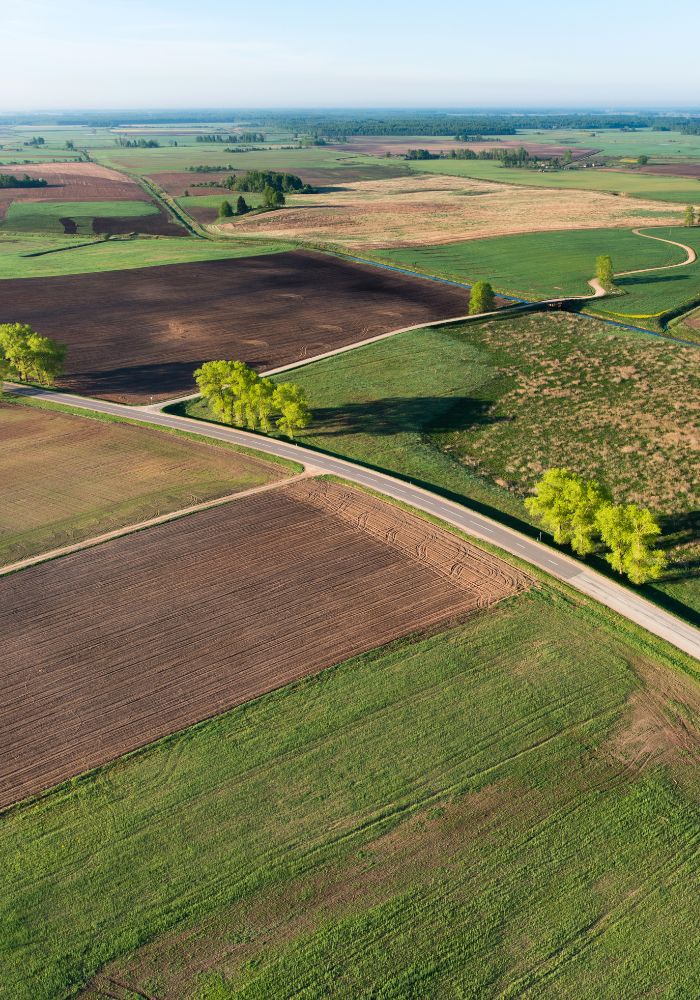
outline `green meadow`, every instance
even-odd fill
[[[158,208],[152,203],[141,200],[127,201],[75,202],[15,201],[9,207],[0,228],[15,232],[64,233],[64,228],[60,220],[64,218],[74,220],[79,235],[92,235],[92,222],[95,217],[143,217],[158,213]]]

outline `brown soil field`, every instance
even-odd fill
[[[631,199],[598,192],[516,186],[443,175],[416,174],[411,177],[353,182],[344,189],[304,196],[304,203],[293,203],[281,211],[221,224],[221,229],[262,236],[307,240],[357,249],[423,245],[452,242],[464,239],[533,231],[612,227],[648,226],[648,211],[667,211],[668,215],[655,218],[655,225],[677,225],[677,207],[668,204]]]
[[[700,163],[676,163],[654,164],[643,165],[634,167],[634,171],[652,174],[657,174],[700,179]]]
[[[8,401],[0,404],[0,480],[3,484],[3,499],[0,509],[0,566],[201,502],[278,480],[285,475],[284,467],[230,449],[144,427],[129,426]]]
[[[222,357],[244,360],[261,370],[300,360],[398,328],[467,314],[469,293],[463,289],[309,251],[296,251],[262,256],[77,275],[0,281],[0,321],[22,321],[68,345],[66,373],[58,384],[73,391],[115,400],[141,403],[186,394],[194,389],[193,372],[203,361]]]
[[[32,177],[46,179],[49,185],[44,188],[9,188],[0,190],[0,218],[4,217],[7,208],[13,201],[24,201],[81,202],[150,200],[144,190],[136,183],[117,171],[91,163],[46,163],[48,164],[10,165],[2,167],[2,172],[19,176],[27,174]]]
[[[332,145],[331,148],[341,151],[379,155],[390,153],[394,155],[403,155],[411,149],[426,149],[434,153],[468,149],[477,152],[493,149],[512,149],[525,148],[529,153],[537,155],[542,158],[551,158],[564,155],[569,149],[576,160],[596,151],[592,148],[573,147],[558,145],[522,142],[517,139],[496,139],[465,143],[447,138],[423,137],[362,137],[351,137],[347,143]]]
[[[97,217],[93,219],[93,232],[102,235],[106,234],[113,235],[135,233],[163,236],[189,236],[184,227],[170,219],[162,209],[156,214],[147,216]]]
[[[496,558],[380,500],[328,482],[305,480],[163,525],[0,579],[0,619],[4,641],[2,665],[4,724],[0,732],[0,805],[7,805],[154,740],[369,649],[475,611],[527,587],[527,579]]]
[[[155,183],[173,197],[180,197],[184,195],[185,191],[189,191],[191,195],[216,193],[231,194],[226,188],[217,186],[202,188],[195,187],[199,184],[210,184],[215,185],[223,182],[232,172],[225,170],[218,172],[160,171],[148,175]]]

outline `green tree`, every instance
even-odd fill
[[[573,157],[571,149],[567,149],[564,156],[563,161],[564,165],[569,165],[573,163]]]
[[[606,504],[598,512],[598,524],[602,539],[609,551],[606,559],[617,572],[624,574],[635,584],[642,584],[660,577],[667,565],[667,559],[664,553],[655,548],[656,541],[661,532],[660,526],[650,511],[634,504],[620,505]]]
[[[604,287],[611,287],[614,283],[614,272],[612,258],[608,255],[599,255],[596,260],[596,277]]]
[[[236,215],[244,215],[250,211],[249,207],[243,196],[239,195],[236,205]]]
[[[269,433],[272,429],[272,416],[275,410],[275,386],[270,378],[260,378],[251,386],[250,395],[250,406],[255,422],[255,426],[259,426],[264,433]]]
[[[525,500],[526,508],[550,531],[558,544],[570,544],[572,549],[580,555],[586,555],[593,551],[596,537],[599,532],[598,515],[602,507],[611,502],[609,491],[595,480],[587,480],[565,468],[553,468],[546,471],[535,487],[535,495]]]
[[[6,378],[35,382],[45,385],[52,385],[57,377],[62,373],[67,347],[51,339],[40,335],[30,325],[15,323],[0,325],[0,370]]]
[[[495,298],[492,286],[489,282],[482,280],[476,282],[472,287],[469,302],[469,314],[472,315],[493,311],[495,307]]]
[[[281,207],[285,204],[285,197],[282,191],[274,188],[268,184],[263,191],[263,196],[262,200],[263,208],[268,209],[275,209]]]
[[[193,373],[199,391],[215,415],[229,424],[233,424],[235,415],[234,406],[236,399],[232,386],[232,363],[224,360],[216,360],[205,363]]]
[[[275,406],[280,412],[280,417],[276,422],[278,428],[289,437],[293,438],[295,431],[300,430],[308,426],[312,418],[308,405],[307,397],[301,387],[291,383],[281,383],[275,388],[273,400]]]
[[[229,200],[223,200],[220,206],[219,213],[219,217],[226,218],[232,217],[234,214],[234,210]]]
[[[643,154],[639,156],[638,155],[637,162],[639,165],[645,165],[647,164],[649,160],[649,156],[645,154]]]
[[[695,226],[696,222],[696,217],[695,210],[693,205],[688,205],[685,210],[684,217],[684,225],[687,227],[691,227]]]

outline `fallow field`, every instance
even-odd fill
[[[177,730],[351,656],[402,636],[475,611],[525,588],[526,578],[498,559],[385,503],[330,483],[306,480],[261,493],[0,578],[0,619],[5,640],[3,667],[6,713],[0,741],[0,806],[18,800]]]
[[[142,426],[83,416],[14,401],[9,397],[0,403],[0,479],[3,484],[3,503],[0,512],[0,565],[8,564],[188,506],[271,482],[285,475],[285,467],[247,453],[183,435],[165,433]]]
[[[142,403],[193,391],[193,371],[204,361],[221,357],[242,359],[259,368],[268,368],[302,359],[397,328],[450,317],[463,316],[468,312],[468,291],[420,278],[414,278],[307,251],[84,275],[0,281],[0,320],[25,322],[68,345],[66,372],[58,384],[76,392],[123,401]]]

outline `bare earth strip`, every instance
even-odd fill
[[[305,480],[203,512],[0,579],[0,627],[5,637],[0,702],[4,724],[0,732],[0,805],[5,805],[261,694],[404,635],[462,616],[526,588],[528,579],[495,558],[383,502],[336,485]]]

